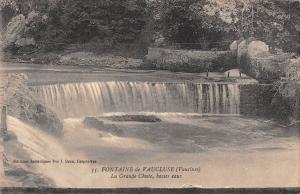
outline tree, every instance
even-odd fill
[[[198,43],[204,39],[207,41],[215,41],[220,43],[225,42],[229,42],[240,37],[248,38],[252,36],[266,42],[273,47],[278,47],[288,51],[295,51],[297,46],[297,32],[295,28],[297,22],[299,24],[300,14],[300,3],[295,1],[292,5],[286,2],[268,0],[197,0],[176,0],[169,1],[163,14],[163,26],[165,25],[167,29],[162,30],[170,42],[181,42],[181,37],[177,35],[182,33],[188,36],[188,40],[183,40],[189,42]],[[212,40],[210,35],[218,36],[216,40]],[[181,29],[189,29],[185,31]]]
[[[203,3],[197,1],[197,0],[192,1],[186,0],[177,0],[175,1],[171,1],[166,4],[162,16],[162,30],[164,35],[170,43],[180,44],[182,46],[180,47],[189,48],[206,49],[214,47],[213,43],[221,40],[222,36],[221,31],[213,26],[207,26],[206,18],[204,18],[195,14],[192,5],[199,3],[199,6],[203,6]]]
[[[131,43],[138,39],[142,30],[146,24],[146,5],[144,0],[84,0],[46,0],[42,1],[36,0],[30,0],[30,5],[31,9],[36,10],[47,17],[47,23],[42,22],[41,19],[38,19],[30,25],[27,31],[27,36],[33,36],[38,41],[49,42],[64,43],[85,43],[91,41],[109,42],[109,44],[120,43]]]
[[[18,9],[16,2],[13,0],[0,0],[0,30],[3,31],[5,30],[6,26],[7,25],[9,21],[17,11]]]

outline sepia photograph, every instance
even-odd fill
[[[256,193],[300,193],[300,0],[0,0],[0,194],[21,193],[92,193]]]

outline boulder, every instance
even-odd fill
[[[34,39],[32,38],[20,38],[22,39],[18,39],[15,43],[16,46],[19,47],[34,46],[36,45],[36,43]]]
[[[57,115],[45,106],[37,101],[31,91],[26,84],[27,79],[26,75],[22,74],[10,74],[8,78],[8,86],[6,90],[6,96],[8,96],[7,100],[8,112],[9,115],[19,119],[26,123],[45,131],[49,133],[54,135],[61,136],[62,134],[63,126],[61,122],[58,118]]]
[[[236,54],[238,49],[238,42],[236,39],[235,41],[231,43],[230,47],[230,51],[231,50],[233,54]]]
[[[13,44],[19,39],[20,39],[23,34],[25,27],[26,23],[26,19],[25,19],[24,15],[20,14],[12,18],[10,22],[8,23],[6,31],[3,38],[4,38],[4,43],[3,41],[4,47],[10,46],[9,45]]]
[[[237,55],[237,60],[239,64],[241,63],[242,59],[242,58],[247,56],[248,46],[248,41],[246,40],[244,40],[238,44]]]
[[[111,134],[119,136],[123,135],[123,131],[116,126],[117,125],[111,124],[107,124],[95,117],[86,117],[83,122],[85,126],[90,127],[88,128],[93,128],[103,132],[111,133]]]
[[[265,42],[256,40],[254,38],[251,38],[244,40],[238,44],[237,49],[237,53],[238,61],[239,63],[243,62],[241,61],[243,57],[248,57],[253,58],[270,54],[270,50],[268,45]],[[235,47],[237,43],[236,44],[235,41],[230,45],[230,49],[233,51],[236,47]]]
[[[148,123],[146,122],[150,123],[161,122],[161,119],[153,115],[124,115],[120,116],[113,116],[109,118],[113,121],[126,122],[143,122]]]
[[[247,47],[247,54],[250,58],[255,57],[267,55],[271,54],[270,53],[269,46],[265,43],[261,41],[252,41],[252,43],[251,41]]]
[[[248,39],[240,43],[238,50],[238,63],[243,72],[252,77],[256,79],[265,83],[269,83],[278,80],[287,75],[287,68],[290,67],[288,64],[292,64],[292,59],[295,54],[293,53],[285,53],[279,51],[275,53],[271,53],[269,46],[265,42],[252,39]],[[297,70],[292,70],[295,72]],[[294,74],[296,73],[289,73]]]

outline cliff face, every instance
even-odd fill
[[[8,107],[8,114],[36,127],[50,133],[54,135],[61,136],[62,134],[63,125],[56,115],[56,114],[43,105],[36,101],[34,97],[29,89],[26,84],[27,77],[23,74],[11,74],[8,78],[8,85],[6,91],[6,97],[7,101],[6,103]]]

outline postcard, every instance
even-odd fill
[[[0,185],[3,193],[9,193],[9,188],[88,189],[118,189],[157,188],[180,189],[197,188],[201,189],[234,188],[282,188],[295,189],[291,193],[299,193],[300,181],[300,1],[258,0],[108,0],[0,0],[0,45],[1,62],[0,69],[0,112],[1,140]]]

